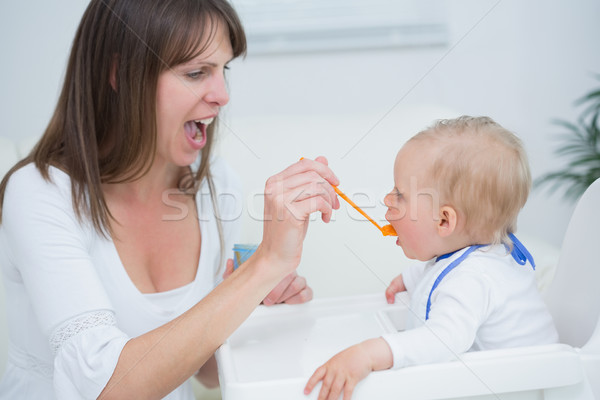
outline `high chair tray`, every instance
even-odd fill
[[[317,399],[320,383],[308,397],[303,394],[303,389],[315,369],[341,350],[370,338],[378,337],[385,333],[404,330],[404,322],[409,311],[406,293],[398,294],[394,305],[388,305],[383,294],[379,294],[316,300],[300,305],[259,306],[216,352],[222,396],[223,400],[296,400]],[[373,372],[356,386],[352,400],[409,398],[414,399],[454,399],[475,396],[479,399],[497,399],[497,393],[523,393],[517,399],[539,399],[539,389],[555,388],[559,390],[582,382],[583,376],[580,357],[575,348],[562,344],[485,351],[465,354],[457,361]]]
[[[303,388],[315,369],[341,350],[367,339],[403,329],[404,313],[408,310],[403,304],[404,296],[399,296],[395,305],[387,305],[384,294],[316,300],[300,305],[259,306],[231,337],[221,346],[216,355],[219,366],[219,375],[223,399],[297,399],[317,398],[318,388],[308,397],[303,395]]]

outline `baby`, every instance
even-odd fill
[[[467,351],[556,343],[558,336],[551,317],[537,289],[534,273],[535,264],[530,254],[514,235],[518,213],[525,203],[531,186],[531,177],[525,152],[519,139],[488,117],[465,117],[438,121],[435,125],[411,138],[397,154],[394,169],[394,189],[385,197],[386,217],[398,234],[397,242],[407,257],[425,262],[412,266],[392,281],[385,294],[388,302],[393,304],[396,292],[408,291],[411,301],[407,330],[368,340],[340,352],[316,370],[305,387],[305,394],[310,393],[319,381],[323,381],[318,399],[337,399],[342,392],[344,400],[350,399],[356,384],[372,371],[450,360]]]

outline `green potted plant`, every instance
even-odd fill
[[[578,199],[592,182],[600,177],[600,128],[599,124],[600,112],[600,89],[596,89],[576,101],[576,105],[585,106],[577,121],[573,123],[563,120],[555,120],[554,123],[568,130],[559,136],[561,145],[554,151],[558,158],[567,159],[567,165],[564,169],[544,174],[535,180],[535,187],[548,186],[551,193],[560,187],[565,187],[563,198],[573,201]],[[600,80],[600,74],[596,77]]]

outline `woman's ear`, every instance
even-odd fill
[[[457,220],[458,216],[456,211],[453,207],[449,206],[443,206],[440,210],[440,216],[438,221],[437,228],[438,232],[441,237],[447,237],[451,235],[456,229],[458,222]]]
[[[119,61],[119,57],[118,54],[114,54],[112,58],[110,73],[110,85],[116,93],[117,89],[117,70]]]

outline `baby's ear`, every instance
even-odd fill
[[[457,220],[458,216],[456,211],[453,207],[449,206],[444,206],[440,208],[440,213],[438,222],[437,226],[438,234],[442,237],[447,237],[451,235],[456,229],[458,222]]]

